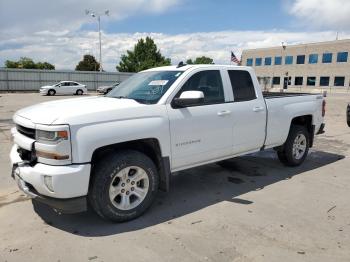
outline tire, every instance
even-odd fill
[[[103,218],[116,222],[122,222],[131,220],[137,218],[149,208],[154,200],[158,190],[159,179],[156,167],[152,160],[147,156],[137,151],[131,150],[126,150],[104,156],[96,165],[93,169],[92,174],[92,179],[89,192],[89,201],[94,211]],[[136,180],[136,175],[143,180]]]
[[[79,89],[76,91],[76,95],[83,95],[83,90]]]
[[[50,96],[54,96],[56,93],[56,91],[52,89],[50,89],[47,94]]]
[[[308,130],[303,126],[294,125],[296,126],[292,126],[287,139],[282,149],[277,152],[278,157],[281,162],[282,163],[287,166],[298,166],[303,163],[308,154],[309,148],[310,136]]]
[[[113,89],[110,88],[106,90],[105,94],[107,94]]]

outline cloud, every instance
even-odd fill
[[[180,3],[183,0],[77,0],[73,1],[69,0],[50,1],[46,0],[12,0],[10,1],[0,1],[0,32],[1,30],[0,40],[11,36],[25,33],[27,34],[46,30],[55,31],[61,31],[63,26],[65,30],[73,31],[78,29],[84,24],[93,22],[90,18],[85,15],[85,9],[89,9],[98,12],[103,12],[108,9],[110,12],[110,21],[123,19],[136,14],[155,13],[161,13]]]
[[[149,36],[153,38],[160,49],[163,55],[172,59],[173,64],[203,55],[212,57],[216,63],[226,64],[230,63],[230,51],[233,50],[239,56],[243,49],[263,47],[280,46],[282,41],[291,44],[303,43],[330,40],[334,40],[336,33],[331,31],[298,32],[278,31],[237,31],[203,32],[171,35],[162,33],[144,33],[102,34],[103,51],[103,65],[105,70],[110,71],[115,71],[115,66],[119,62],[120,56],[133,47],[139,38]],[[37,61],[46,61],[55,64],[57,69],[74,69],[77,64],[84,54],[89,53],[98,58],[98,34],[94,32],[43,31],[27,36],[14,37],[2,42],[0,46],[0,65],[3,64],[5,59],[17,59],[22,56],[28,56]],[[350,37],[350,33],[340,33],[341,38]]]
[[[348,30],[350,23],[350,0],[293,0],[288,6],[289,13],[293,15],[298,18],[301,24],[306,25],[312,27],[325,29],[344,30]]]

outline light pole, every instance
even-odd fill
[[[98,13],[91,10],[85,10],[85,14],[88,15],[92,15],[90,16],[94,18],[97,17],[98,24],[99,40],[99,62],[100,66],[99,71],[102,72],[102,55],[101,38],[101,28],[100,24],[101,16],[105,15],[108,16],[109,16],[109,10],[106,10],[106,11],[102,13]]]

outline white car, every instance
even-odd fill
[[[52,95],[61,94],[82,95],[87,93],[87,90],[86,85],[73,81],[62,81],[58,83],[53,85],[43,86],[39,89],[40,94],[45,95],[54,96]]]
[[[182,65],[156,68],[137,73],[123,82],[105,96],[63,100],[47,102],[19,110],[13,117],[16,126],[11,130],[14,143],[10,156],[12,167],[12,176],[16,181],[20,189],[28,195],[63,212],[78,212],[86,210],[88,200],[92,207],[101,217],[119,222],[133,219],[140,215],[150,206],[159,190],[169,191],[170,176],[175,172],[271,148],[275,149],[280,161],[286,166],[297,166],[303,163],[314,140],[315,135],[324,132],[325,99],[319,94],[293,93],[263,93],[252,68],[226,65]]]
[[[106,94],[108,93],[114,88],[120,84],[120,82],[115,82],[114,84],[107,86],[101,86],[97,88],[97,92],[99,93]]]

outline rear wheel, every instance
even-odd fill
[[[131,150],[126,150],[105,157],[97,163],[93,170],[93,178],[91,188],[89,194],[89,198],[92,208],[102,217],[117,222],[121,222],[131,220],[141,215],[153,202],[158,190],[158,185],[159,181],[156,167],[150,158],[140,152]]]
[[[79,88],[76,92],[76,95],[82,95],[83,93],[84,92],[80,89]]]
[[[301,164],[305,159],[308,153],[309,147],[309,134],[307,129],[303,126],[294,125],[296,126],[292,126],[287,139],[282,149],[277,152],[278,157],[281,162],[285,165],[290,166],[297,166]]]
[[[48,92],[49,97],[50,96],[54,96],[56,93],[56,91],[52,89],[51,88]]]

